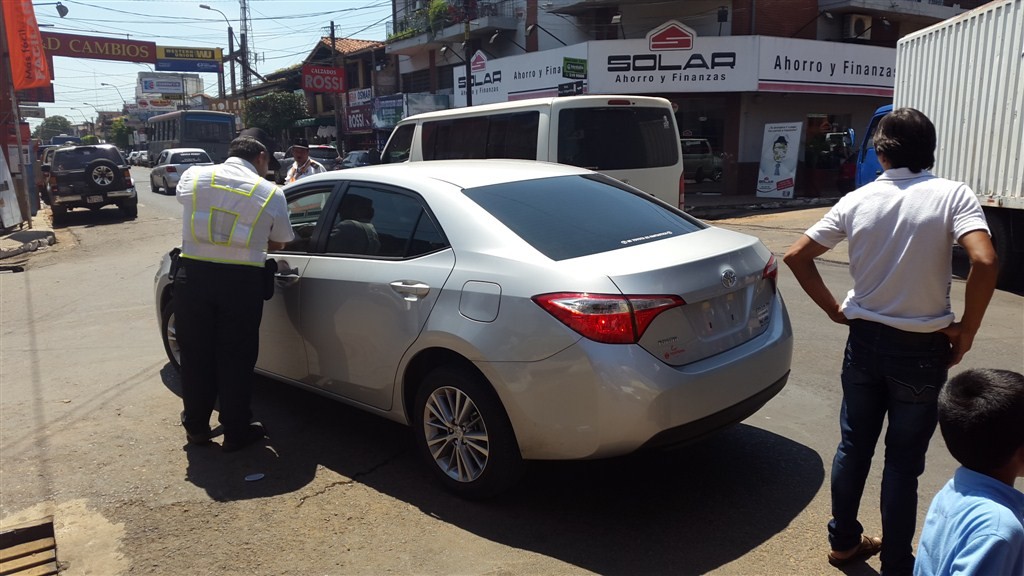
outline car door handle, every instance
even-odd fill
[[[407,300],[414,300],[425,297],[430,291],[430,286],[421,282],[406,280],[402,280],[389,283],[394,291],[402,295]]]
[[[290,286],[298,282],[300,278],[297,268],[287,268],[278,272],[274,273],[275,283],[282,287]]]

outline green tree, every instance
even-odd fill
[[[259,127],[280,140],[284,131],[296,121],[307,116],[306,102],[304,95],[288,92],[278,92],[248,100],[243,118],[245,127]]]
[[[66,117],[58,116],[47,116],[40,125],[36,127],[32,134],[33,138],[38,138],[45,143],[48,143],[51,137],[62,134],[72,134],[72,124]]]
[[[82,137],[82,143],[91,145],[99,143],[99,139],[95,136],[90,134]]]
[[[126,122],[125,117],[118,117],[113,120],[110,131],[110,136],[117,147],[125,150],[129,145],[131,132],[133,132]]]

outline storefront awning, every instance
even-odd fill
[[[326,126],[334,126],[335,122],[334,117],[317,117],[305,118],[298,120],[293,123],[292,127],[299,128]]]

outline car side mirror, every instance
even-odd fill
[[[853,128],[848,128],[847,133],[848,136],[850,140],[850,147],[854,147],[856,142],[855,137],[855,132]]]

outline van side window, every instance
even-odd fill
[[[415,124],[411,123],[396,128],[389,141],[381,157],[381,164],[392,163],[399,163],[408,161],[415,128]]]
[[[671,166],[678,162],[675,127],[670,116],[671,112],[662,108],[644,107],[563,108],[559,113],[557,162],[599,171],[638,169]]]
[[[516,113],[490,115],[424,122],[422,136],[424,160],[501,158],[536,160],[539,118],[538,110]]]

